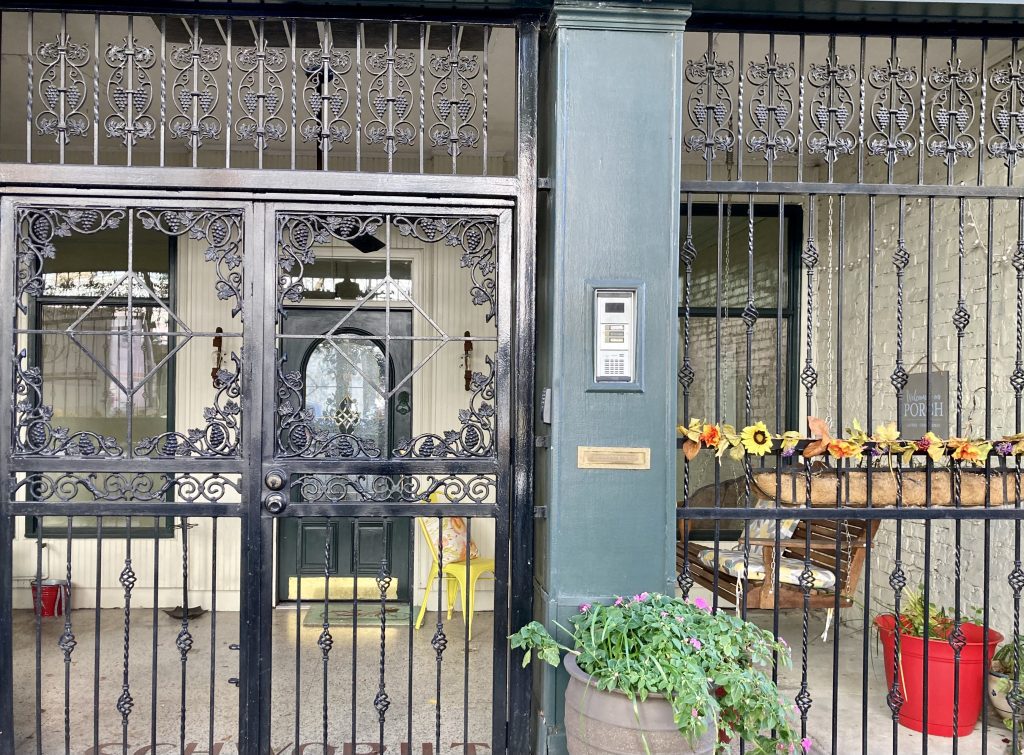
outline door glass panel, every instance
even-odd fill
[[[387,431],[385,354],[375,343],[334,341],[321,341],[313,350],[306,367],[306,407],[313,412],[313,422],[328,432],[350,434],[371,440],[381,448],[387,447]]]

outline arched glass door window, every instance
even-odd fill
[[[328,432],[351,434],[372,442],[380,448],[388,448],[387,377],[384,352],[376,343],[367,341],[323,340],[314,347],[306,363],[306,408],[312,411],[314,422]]]

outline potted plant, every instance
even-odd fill
[[[565,722],[569,754],[586,755],[599,752],[690,753],[714,753],[725,749],[729,739],[744,739],[749,753],[792,753],[810,750],[810,740],[801,740],[786,715],[792,708],[785,704],[769,672],[773,659],[788,665],[790,659],[788,647],[765,630],[728,613],[713,612],[704,599],[684,600],[645,592],[630,599],[618,598],[612,606],[584,604],[570,620],[571,628],[560,627],[571,636],[571,647],[557,642],[539,622],[531,622],[511,637],[512,647],[525,649],[524,665],[530,661],[532,651],[549,664],[558,666],[562,650],[566,652],[564,664],[570,676],[565,701]]]
[[[899,721],[903,726],[924,733],[924,688],[925,648],[927,643],[928,692],[927,709],[927,734],[949,737],[954,736],[954,702],[957,702],[956,737],[968,736],[975,726],[983,704],[983,683],[996,647],[1004,637],[990,628],[987,633],[977,622],[977,610],[967,611],[960,623],[960,639],[954,638],[955,619],[947,611],[930,603],[926,607],[921,590],[908,590],[899,616],[892,613],[877,616],[874,621],[882,641],[887,687],[892,690],[895,672],[899,674],[896,686],[900,695]],[[960,645],[959,661],[953,645]],[[896,652],[897,633],[899,637],[898,662]],[[958,662],[960,676],[955,676]],[[928,637],[925,636],[926,615]]]
[[[1016,673],[1016,658],[1024,659],[1024,637],[1017,635],[1012,642],[1002,645],[994,654],[989,672],[988,690],[990,702],[1008,728],[1012,728],[1012,709],[1007,699],[1007,694],[1011,691]],[[1024,691],[1024,680],[1021,680],[1021,686]]]

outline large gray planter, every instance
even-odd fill
[[[674,722],[672,708],[662,695],[650,695],[646,701],[636,703],[638,709],[623,693],[598,690],[589,675],[579,668],[573,654],[566,654],[564,665],[570,676],[565,699],[565,722],[569,755],[635,755],[645,753],[644,742],[645,738],[651,755],[712,755],[718,735],[712,725],[701,739],[692,744],[683,737]]]

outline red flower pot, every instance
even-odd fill
[[[966,643],[961,651],[959,660],[957,737],[968,736],[974,728],[982,709],[988,667],[997,646],[1003,639],[1002,635],[990,629],[986,638],[983,627],[964,622],[961,627]],[[953,737],[954,684],[955,653],[947,640],[931,639],[928,646],[928,734]],[[901,634],[899,667],[895,670],[899,675],[898,686],[904,701],[899,711],[899,720],[902,726],[924,733],[924,691],[923,682],[925,639]],[[895,618],[892,614],[875,617],[883,647],[884,663],[888,689],[892,689],[894,672]]]

